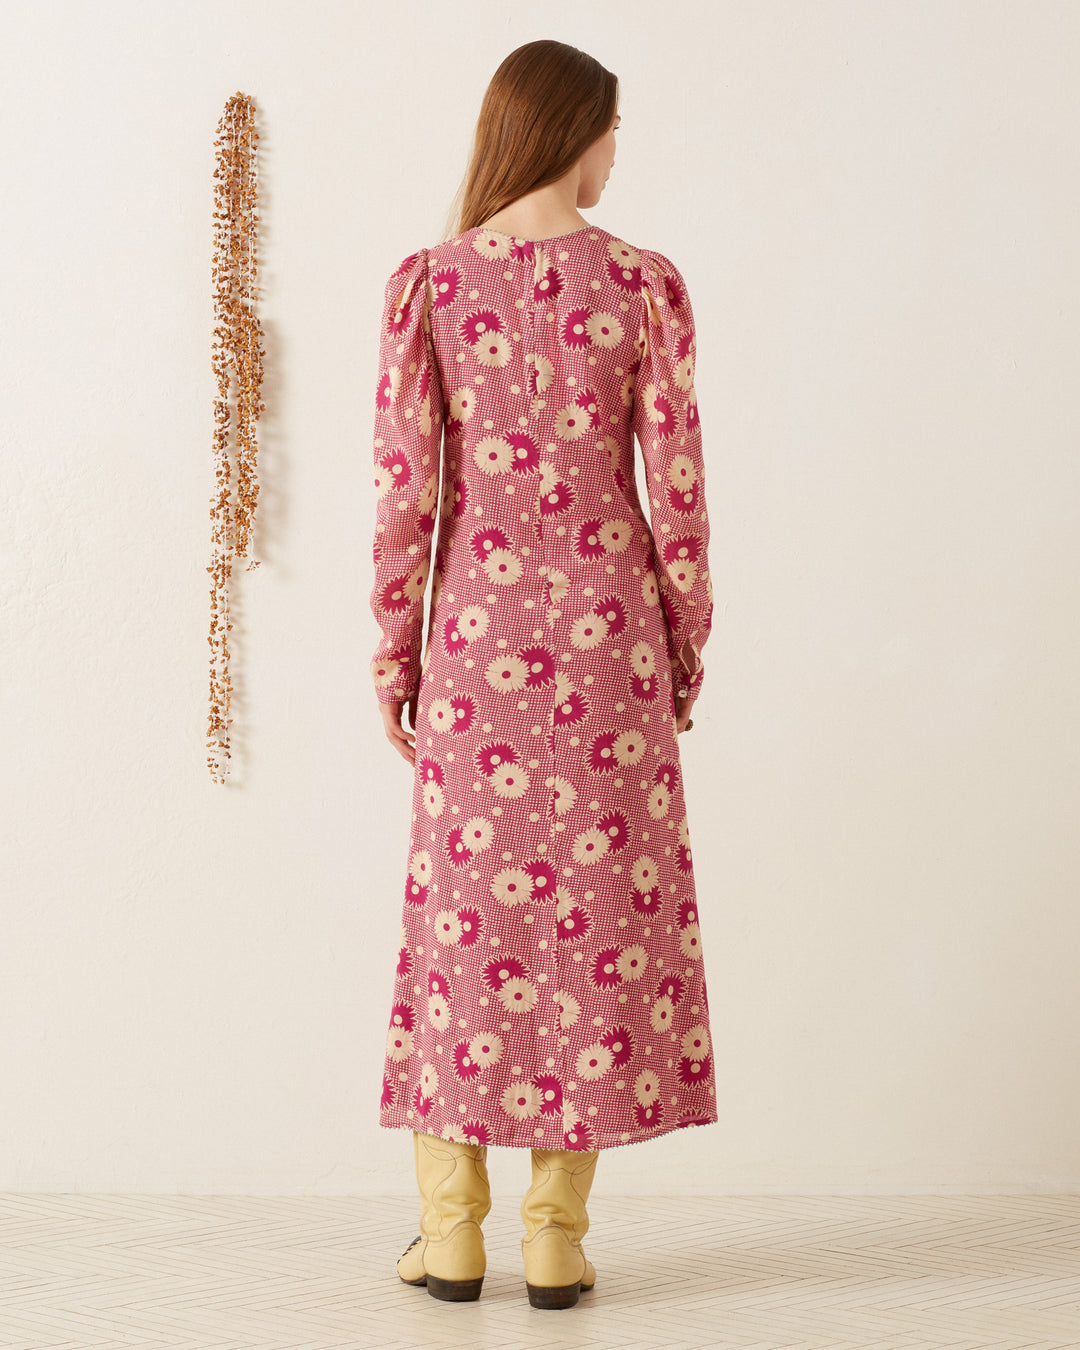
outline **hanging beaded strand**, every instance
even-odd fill
[[[210,704],[206,760],[214,782],[223,784],[229,771],[232,682],[229,669],[230,591],[233,558],[247,558],[253,546],[255,511],[259,490],[256,476],[258,419],[265,406],[260,400],[263,371],[262,328],[254,308],[257,296],[257,140],[252,99],[238,92],[229,99],[218,126],[214,200],[213,304],[215,321],[212,365],[217,384],[213,446],[217,490],[211,501],[212,544],[210,636]],[[235,384],[236,412],[235,442],[236,492],[232,493],[230,378]],[[259,562],[252,557],[245,571],[259,567]]]

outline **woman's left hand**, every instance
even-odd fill
[[[415,733],[418,692],[407,703],[403,701],[381,702],[379,704],[387,737],[397,750],[411,765],[415,766]],[[413,732],[406,730],[402,723],[402,715],[406,705],[409,711],[408,720]]]

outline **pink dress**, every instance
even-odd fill
[[[406,257],[387,280],[382,318],[374,448],[378,500],[371,604],[382,633],[371,669],[379,700],[405,699],[418,690],[415,781],[397,966],[391,997],[379,1123],[464,1142],[528,1148],[599,1150],[718,1120],[701,934],[672,693],[699,689],[712,609],[701,433],[694,385],[695,329],[682,275],[668,258],[588,226],[537,242],[479,227]],[[634,434],[642,448],[650,527],[635,482]],[[433,586],[425,647],[424,594],[430,569]]]

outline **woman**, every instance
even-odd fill
[[[414,769],[412,828],[379,1123],[413,1131],[422,1230],[398,1263],[400,1277],[443,1299],[478,1298],[486,1266],[481,1223],[491,1206],[485,1155],[489,1144],[531,1149],[532,1182],[522,1204],[525,1278],[533,1307],[571,1307],[596,1276],[580,1245],[598,1152],[717,1120],[706,988],[677,740],[701,687],[712,605],[701,437],[694,386],[695,328],[685,284],[673,262],[588,223],[577,209],[596,205],[614,161],[618,80],[586,53],[553,40],[520,46],[502,63],[485,94],[455,234],[404,258],[385,285],[375,435],[378,504],[372,608],[382,631],[371,669],[388,737]],[[651,528],[636,492],[633,437],[642,445]],[[434,578],[425,652],[423,598],[430,567]]]

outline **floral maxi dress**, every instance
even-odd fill
[[[379,701],[418,699],[412,819],[378,1123],[475,1144],[593,1151],[717,1121],[707,993],[672,695],[699,691],[713,608],[701,435],[694,385],[695,329],[684,279],[668,258],[590,226],[536,242],[478,226],[405,258],[386,282],[373,444],[377,497],[372,608],[382,634],[370,668]],[[650,520],[643,514],[635,478],[635,434],[642,450]],[[424,593],[431,570],[431,603],[425,638]]]

